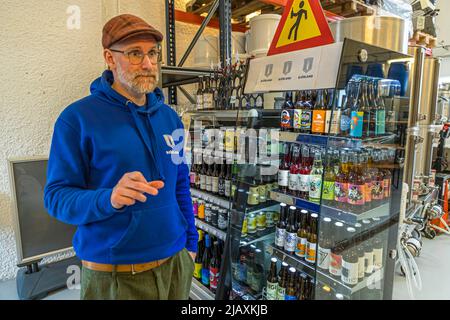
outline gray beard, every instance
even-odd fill
[[[118,79],[120,83],[124,86],[130,91],[138,95],[143,94],[147,94],[151,92],[155,89],[156,85],[158,82],[158,73],[155,78],[145,78],[145,80],[142,78],[136,78],[137,75],[142,73],[141,72],[135,73],[128,73],[124,71],[118,65],[117,69]]]

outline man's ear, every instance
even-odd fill
[[[103,56],[104,54],[104,58],[109,70],[115,69],[116,64],[114,58],[114,57],[111,51],[107,49],[104,49]]]

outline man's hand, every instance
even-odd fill
[[[146,202],[147,198],[144,194],[145,193],[155,196],[158,194],[158,189],[164,188],[164,182],[160,181],[155,181],[147,182],[145,178],[142,173],[137,171],[124,174],[124,175],[113,189],[111,196],[111,202],[112,206],[116,209],[120,209],[126,206],[134,205],[136,202],[136,200],[142,202]]]
[[[197,253],[193,252],[188,251],[193,260],[194,262],[195,260],[196,254]]]

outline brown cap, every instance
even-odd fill
[[[158,42],[162,41],[163,37],[162,33],[157,30],[142,19],[136,16],[129,14],[123,14],[115,17],[108,21],[103,28],[103,32],[102,41],[103,48],[110,48],[114,44],[120,41],[123,41],[132,38],[137,37],[141,39],[146,38],[154,39]]]

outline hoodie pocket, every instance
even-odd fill
[[[188,228],[188,224],[177,203],[175,204],[157,208],[150,208],[132,211],[132,218],[129,225],[124,234],[111,248],[114,252],[125,248],[132,250],[144,250],[149,248],[169,245],[179,239]]]

